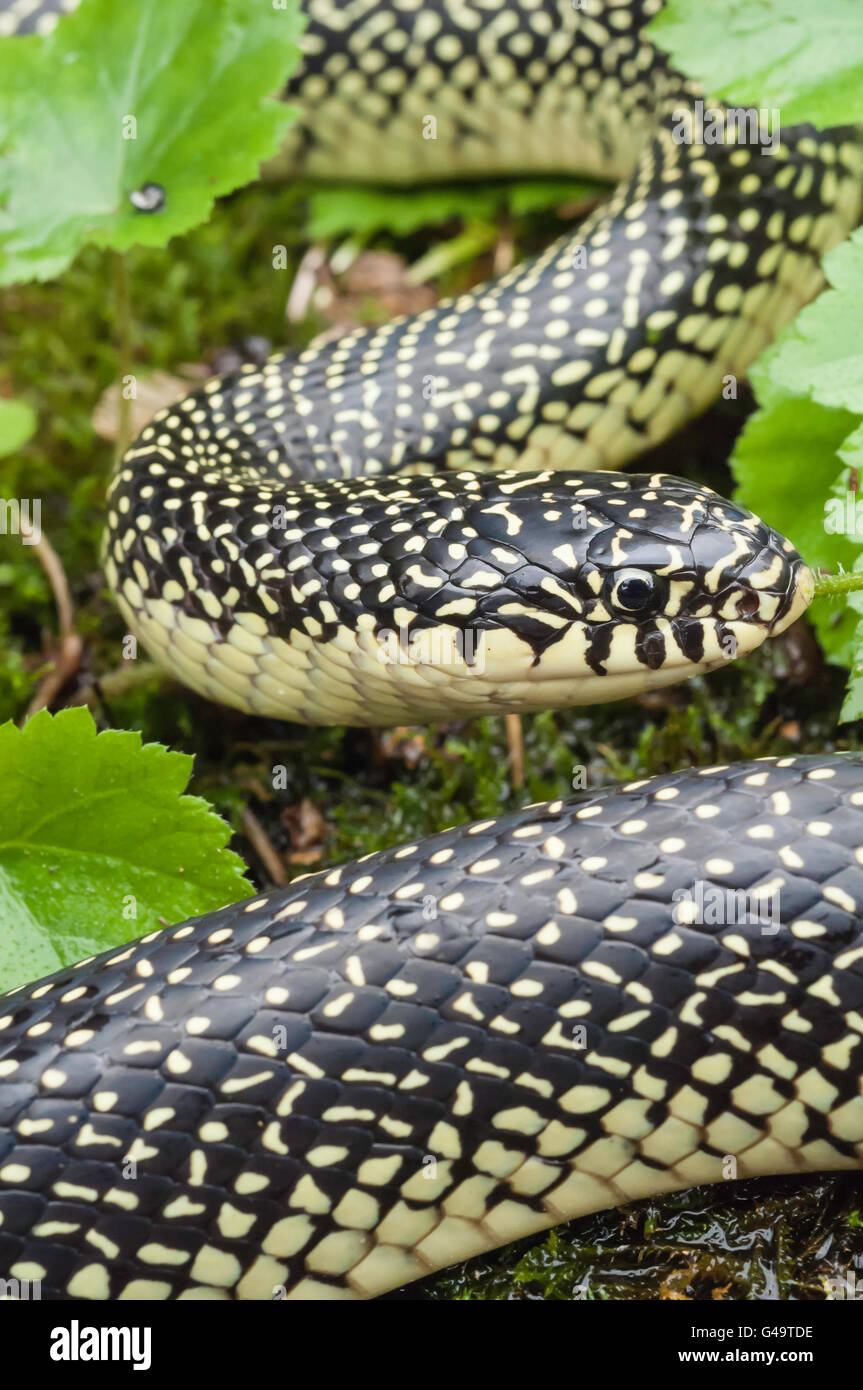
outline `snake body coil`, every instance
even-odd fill
[[[863,1149],[859,1054],[863,1043],[863,757],[783,758],[666,776],[480,823],[372,856],[143,939],[0,999],[0,1272],[43,1281],[43,1295],[93,1298],[370,1297],[457,1260],[602,1206],[725,1177],[731,1157],[739,1177],[860,1165]]]
[[[92,1298],[365,1297],[584,1211],[725,1176],[730,1158],[741,1176],[860,1165],[863,1117],[857,1056],[863,1030],[863,759],[852,755],[781,759],[663,777],[447,832],[159,932],[0,999],[0,1275],[41,1281],[44,1296]],[[540,257],[431,311],[220,378],[155,418],[125,457],[112,484],[104,568],[127,622],[160,661],[197,691],[247,711],[324,723],[378,723],[612,699],[713,667],[787,626],[810,599],[811,577],[790,544],[750,514],[680,479],[605,474],[652,447],[710,402],[821,285],[820,256],[856,222],[862,168],[856,132],[792,129],[772,146],[680,144],[674,127],[695,96],[640,33],[654,3],[439,3],[310,0],[305,61],[289,92],[306,110],[283,159],[316,174],[344,171],[394,179],[531,167],[611,171],[623,179],[607,204]],[[1,5],[7,28],[36,27],[55,6]]]
[[[428,145],[472,166],[496,142],[506,157],[522,158],[512,122],[539,142],[558,119],[586,149],[552,146],[590,165],[600,145],[607,165],[632,172],[578,231],[500,279],[422,313],[218,378],[156,417],[129,451],[113,482],[103,561],[125,620],[160,662],[198,692],[243,710],[319,723],[366,723],[551,706],[628,694],[646,663],[624,649],[628,629],[617,623],[621,657],[594,681],[579,578],[591,530],[608,522],[594,513],[575,542],[569,480],[483,479],[484,471],[613,469],[661,441],[720,394],[823,283],[818,259],[853,226],[861,203],[861,149],[856,132],[792,128],[774,145],[677,143],[675,129],[693,94],[638,31],[649,6],[596,2],[583,13],[568,2],[514,5],[497,17],[461,4],[379,5],[360,0],[343,8],[312,3],[307,62],[288,94],[307,104],[290,156],[321,174],[344,166],[344,148],[365,148],[352,122],[377,133],[376,175],[428,172]],[[654,518],[633,512],[604,564],[626,566]],[[654,558],[674,584],[691,570],[691,558],[665,553]],[[485,644],[486,665],[465,661],[464,631]],[[421,110],[438,110],[438,140],[423,140]],[[730,546],[712,581],[738,562],[729,529],[716,527]],[[668,663],[652,684],[681,677],[672,637]],[[377,71],[377,101],[362,100]],[[532,102],[522,88],[532,81],[543,96]],[[394,83],[407,66],[414,85]],[[427,635],[412,658],[410,637]]]

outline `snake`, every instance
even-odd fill
[[[733,1178],[857,1167],[863,1162],[863,756],[851,753],[779,757],[664,774],[460,827],[314,874],[90,958],[0,997],[0,1274],[60,1299],[368,1299],[469,1257],[609,1205]],[[280,156],[285,171],[406,181],[526,170],[609,173],[619,184],[575,232],[501,277],[420,313],[219,376],[155,416],[124,455],[110,484],[103,568],[124,620],[161,665],[202,696],[247,712],[307,723],[373,725],[560,707],[628,697],[718,667],[790,626],[812,599],[813,577],[792,544],[745,508],[662,471],[619,473],[714,401],[824,282],[819,259],[857,223],[863,164],[858,132],[794,127],[772,141],[692,139],[697,86],[675,72],[644,31],[656,0],[438,0],[308,0],[302,62],[286,91],[301,113]],[[0,4],[2,33],[49,30],[57,5]],[[142,215],[158,215],[159,200],[127,190]]]

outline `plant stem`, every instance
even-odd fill
[[[839,596],[848,593],[863,590],[863,571],[837,575],[820,574],[816,577],[814,598],[818,598]]]
[[[495,244],[498,236],[498,227],[473,222],[461,233],[435,246],[410,266],[406,278],[411,285],[421,285],[472,258],[481,254]]]
[[[119,383],[117,431],[115,445],[115,462],[119,461],[132,440],[132,397],[128,390],[132,359],[132,325],[130,280],[127,255],[112,251],[114,269],[115,313],[117,332],[117,360]]]

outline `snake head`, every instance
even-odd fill
[[[805,610],[813,594],[813,577],[790,542],[752,513],[691,482],[664,475],[627,477],[624,488],[610,491],[592,506],[596,517],[608,516],[609,527],[599,527],[587,546],[579,586],[597,595],[588,613],[595,628],[594,643],[610,636],[628,649],[627,637],[636,636],[635,658],[658,670],[665,664],[680,675],[687,675],[686,662],[706,667],[751,651],[767,636],[781,632]]]
[[[706,672],[755,649],[767,636],[781,632],[804,611],[813,597],[813,577],[790,542],[752,513],[691,482],[665,475],[570,474],[545,475],[533,497],[522,474],[503,511],[522,522],[507,539],[524,560],[506,579],[509,601],[497,605],[497,616],[507,616],[510,634],[486,633],[486,666],[499,674],[516,653],[510,633],[531,647],[538,704],[590,703],[620,698]]]
[[[128,622],[165,665],[202,694],[251,712],[313,723],[389,724],[513,710],[531,710],[615,700],[706,672],[756,647],[803,612],[812,595],[812,577],[790,543],[751,514],[705,488],[672,477],[602,473],[453,473],[433,477],[337,479],[246,493],[214,489],[212,502],[227,511],[219,526],[203,525],[195,480],[183,484],[161,467],[147,476],[147,498],[132,467],[120,472],[111,490],[114,527],[105,557],[106,572]],[[133,524],[145,507],[171,520],[158,530]]]

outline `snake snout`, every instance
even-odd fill
[[[804,613],[812,601],[815,590],[815,577],[801,557],[797,556],[792,571],[792,581],[787,588],[785,605],[769,625],[770,635],[776,635],[786,629]]]
[[[699,583],[692,596],[692,610],[702,613],[708,604],[713,618],[732,627],[744,641],[745,650],[750,650],[768,636],[781,632],[805,611],[814,593],[814,578],[792,543],[755,515],[737,506],[718,499],[712,504],[691,539],[692,555]]]
[[[808,608],[814,593],[814,577],[802,558],[790,543],[777,533],[771,532],[769,542],[750,563],[741,568],[735,580],[736,599],[732,599],[738,620],[748,621],[763,629],[765,635],[777,635],[791,625]]]

